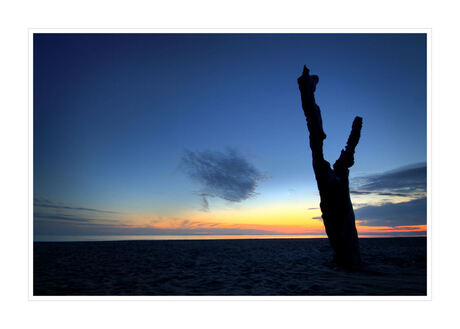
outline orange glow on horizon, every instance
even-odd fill
[[[206,212],[195,210],[177,218],[156,216],[145,214],[133,214],[119,222],[124,228],[145,228],[163,230],[173,230],[190,231],[190,234],[214,234],[212,230],[240,230],[249,232],[241,234],[303,234],[326,235],[322,219],[313,219],[321,216],[320,210],[307,203],[298,203],[296,204],[277,204],[263,207],[222,209]],[[360,236],[375,236],[380,234],[391,237],[391,233],[413,233],[417,232],[426,236],[427,225],[387,226],[367,226],[357,222],[357,229]]]
[[[247,209],[226,209],[207,212],[199,211],[194,211],[187,215],[180,218],[162,217],[156,218],[146,215],[141,215],[133,216],[125,222],[129,227],[136,228],[177,229],[191,229],[196,230],[221,229],[259,230],[279,234],[325,234],[322,220],[312,218],[320,216],[318,209],[310,210],[311,205],[302,204],[290,205],[272,205],[268,207],[260,207]]]

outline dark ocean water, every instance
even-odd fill
[[[427,294],[427,240],[420,238],[374,238],[360,239],[361,252],[365,266],[360,271],[350,271],[337,267],[332,262],[332,253],[327,239],[264,239],[242,240],[196,240],[72,242],[34,242],[33,292],[35,296],[96,296],[101,295],[124,296],[220,296],[224,295],[249,296],[343,296],[352,295],[423,296]]]

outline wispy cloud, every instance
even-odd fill
[[[104,228],[116,226],[121,226],[120,219],[121,213],[117,211],[99,209],[87,207],[79,207],[41,197],[34,197],[34,234],[62,234],[66,235],[85,234],[94,234],[95,230],[100,230]]]
[[[374,194],[384,196],[414,197],[417,198],[426,195],[427,170],[426,163],[419,163],[397,169],[379,174],[353,178],[351,181],[351,189],[350,193],[357,195],[361,195]]]
[[[199,194],[202,199],[203,210],[208,210],[209,206],[208,197],[218,197],[225,200],[233,202],[240,202],[253,196],[260,180],[265,178],[251,163],[235,150],[230,148],[223,152],[203,151],[205,152],[195,152],[186,150],[182,159],[181,167],[190,178],[200,184],[202,188]]]
[[[205,211],[209,211],[209,203],[206,197],[207,195],[203,193],[204,194],[200,194],[200,195],[202,199],[201,202],[202,200],[202,210]]]
[[[408,196],[408,194],[402,193],[382,192],[376,191],[364,191],[350,190],[350,193],[354,195],[369,195],[374,194],[382,196],[387,196],[404,197]]]
[[[39,218],[50,219],[67,221],[78,222],[85,222],[96,221],[96,219],[84,218],[73,217],[69,216],[61,215],[62,216],[54,215],[50,215],[34,214],[34,218]]]
[[[60,202],[56,202],[48,199],[47,198],[39,197],[35,196],[37,197],[34,197],[34,207],[58,209],[67,210],[84,211],[101,213],[120,214],[118,211],[104,210],[92,208],[83,207],[79,207],[68,205],[66,205]]]
[[[118,214],[121,212],[114,211],[102,210],[93,208],[75,207],[61,205],[57,205],[40,203],[34,203],[34,207],[48,208],[59,209],[71,210],[82,211],[87,211],[91,212],[104,213]]]

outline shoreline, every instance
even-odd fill
[[[93,239],[88,236],[62,239],[59,238],[46,240],[46,239],[33,240],[33,243],[67,242],[106,242],[129,241],[211,241],[220,240],[224,241],[233,240],[310,240],[327,239],[327,236],[323,236],[307,237],[303,235],[296,236],[290,235],[276,237],[272,236],[248,236],[244,237],[238,236],[217,237],[209,235],[195,235],[190,237],[176,236],[169,237],[159,236],[152,236],[149,238],[139,238],[140,236],[130,236],[130,238],[121,239],[110,236],[106,239]],[[358,239],[395,239],[418,238],[427,238],[427,235],[412,235],[410,236],[359,236]],[[119,236],[123,238],[127,236]]]

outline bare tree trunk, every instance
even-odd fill
[[[302,105],[307,121],[307,126],[310,134],[309,138],[312,154],[314,171],[321,200],[320,205],[323,221],[327,235],[334,252],[334,260],[340,265],[352,267],[361,263],[358,237],[355,222],[355,218],[349,191],[349,169],[354,163],[354,154],[355,148],[359,141],[362,124],[362,118],[356,116],[353,122],[352,129],[345,148],[331,170],[330,163],[325,160],[323,154],[323,142],[327,135],[323,131],[320,107],[316,104],[314,94],[319,78],[315,75],[310,76],[308,69],[304,66],[303,74],[298,79],[299,88],[301,93]]]

